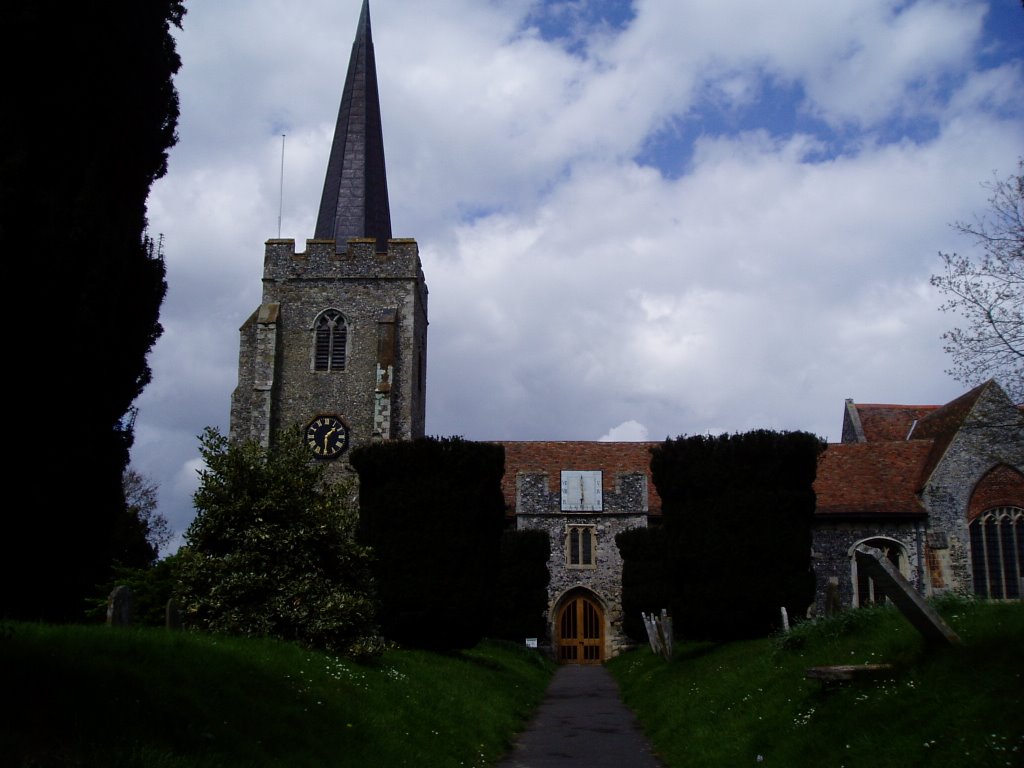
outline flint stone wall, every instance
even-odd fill
[[[611,658],[630,646],[630,640],[622,632],[622,559],[614,538],[619,532],[647,525],[647,476],[642,473],[625,473],[616,475],[612,481],[606,478],[601,512],[562,512],[558,477],[552,478],[546,473],[520,473],[516,479],[516,528],[547,531],[551,545],[551,555],[548,564],[549,574],[547,622],[552,640],[557,640],[556,622],[563,598],[575,590],[590,590],[602,605],[605,620],[604,633],[605,640],[604,658]],[[568,567],[566,547],[568,527],[577,525],[593,526],[596,533],[595,567]]]

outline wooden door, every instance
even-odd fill
[[[600,664],[603,656],[603,615],[597,603],[585,597],[578,596],[566,602],[560,612],[558,624],[558,657],[560,663]]]

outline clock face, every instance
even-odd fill
[[[348,428],[337,415],[325,415],[314,418],[306,428],[305,437],[307,445],[316,458],[326,460],[338,458],[347,448],[349,440]]]

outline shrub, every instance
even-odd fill
[[[354,541],[357,516],[349,500],[353,491],[347,483],[328,485],[323,481],[324,465],[312,462],[297,428],[278,434],[268,450],[253,442],[233,445],[215,429],[207,429],[201,439],[201,453],[206,464],[195,498],[197,516],[185,534],[186,548],[181,552],[179,596],[187,623],[206,630],[248,636],[270,636],[329,651],[355,653],[374,646],[375,617],[369,549]]]

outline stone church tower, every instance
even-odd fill
[[[262,303],[240,329],[239,382],[232,396],[230,430],[232,440],[256,440],[266,446],[277,430],[299,424],[314,457],[332,462],[331,476],[345,471],[347,449],[375,441],[422,437],[425,425],[427,290],[415,240],[392,238],[379,101],[368,2],[364,0],[345,82],[315,232],[303,251],[297,253],[294,240],[270,239],[265,247]]]

